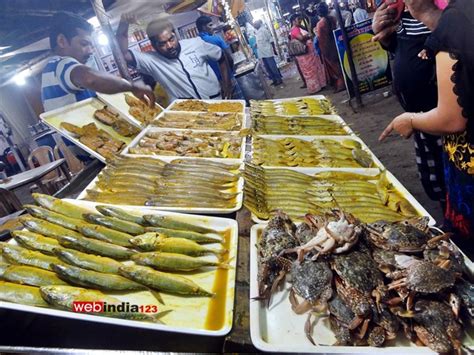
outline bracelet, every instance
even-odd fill
[[[416,116],[418,113],[422,113],[423,112],[419,112],[417,113],[411,113],[410,120],[411,127],[414,131],[413,120]]]

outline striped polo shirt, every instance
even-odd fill
[[[53,110],[91,97],[95,97],[97,95],[93,91],[76,86],[71,80],[71,71],[77,66],[82,65],[76,59],[69,57],[53,56],[48,62],[44,68],[42,74],[42,84],[41,93],[44,110],[47,111]]]

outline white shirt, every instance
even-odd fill
[[[363,21],[369,18],[367,11],[361,8],[357,8],[354,12],[353,15],[355,23],[358,23]]]
[[[272,41],[273,43],[273,38],[270,32],[266,27],[262,25],[257,31],[256,34],[257,53],[259,58],[267,58],[272,57],[274,56],[272,44],[271,46]]]
[[[218,61],[222,55],[222,50],[217,46],[206,42],[198,37],[179,41],[181,48],[179,58],[171,59],[165,57],[156,52],[147,52],[131,51],[136,63],[137,69],[140,72],[151,76],[162,85],[169,95],[171,100],[183,98],[199,98],[203,99],[216,98],[220,98],[220,84],[214,72],[208,63],[208,59]]]
[[[341,9],[341,14],[344,21],[344,27],[347,27],[351,25],[352,21],[352,14],[351,12],[347,10]]]

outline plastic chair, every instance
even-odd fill
[[[84,169],[84,165],[71,151],[64,143],[61,139],[60,139],[54,149],[54,156],[55,160],[61,159],[61,155],[65,159],[71,176],[75,176]]]
[[[31,169],[54,161],[54,156],[53,149],[48,146],[41,146],[34,149],[30,154],[28,158],[28,164]],[[52,187],[56,190],[60,187],[63,182],[68,180],[66,178],[59,168],[57,168],[44,176],[41,180],[42,184],[46,186],[48,189]],[[37,188],[36,184],[31,186],[30,191],[32,191]]]

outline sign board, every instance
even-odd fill
[[[392,76],[389,61],[388,53],[381,47],[380,43],[371,41],[374,36],[372,29],[372,20],[369,19],[362,22],[349,26],[345,28],[347,33],[352,50],[354,63],[359,83],[359,91],[362,94],[381,88],[390,84],[392,80]],[[354,85],[352,80],[347,52],[344,42],[341,29],[335,29],[334,35],[339,55],[340,65],[341,65],[347,90],[351,98],[354,97]]]

